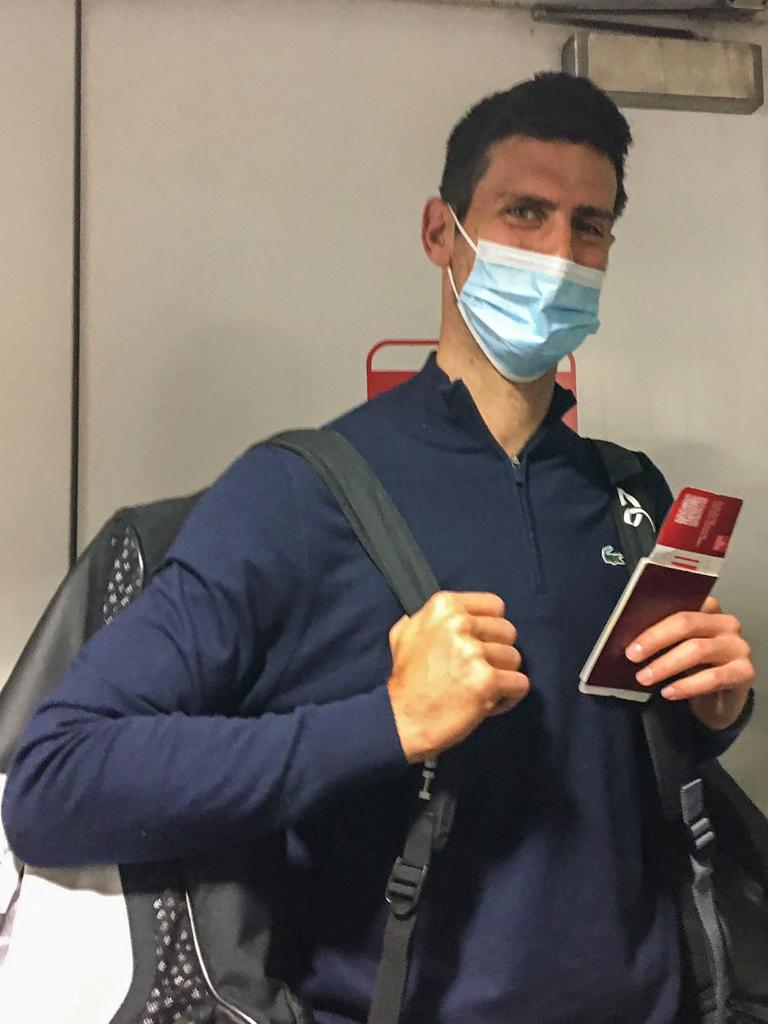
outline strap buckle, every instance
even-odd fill
[[[707,862],[711,857],[716,837],[714,827],[706,813],[704,802],[704,794],[703,781],[698,777],[681,788],[681,807],[686,830],[691,848],[691,856],[702,862]]]
[[[703,855],[710,856],[716,838],[714,829],[708,817],[703,816],[690,823],[687,823],[687,829],[689,837],[694,849],[698,855]]]
[[[428,865],[416,866],[406,863],[402,856],[398,856],[394,864],[386,885],[385,897],[391,908],[393,915],[399,919],[404,919],[413,914],[419,902],[424,884],[428,871]]]

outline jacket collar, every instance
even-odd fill
[[[462,446],[465,450],[471,437],[482,449],[491,445],[506,458],[506,454],[488,429],[468,389],[461,379],[452,381],[438,365],[434,352],[413,382],[422,396],[428,411],[430,421],[434,417],[445,424],[446,416],[463,440]],[[573,433],[561,421],[566,412],[576,404],[576,399],[572,392],[556,384],[549,408],[540,426],[524,447],[521,457],[541,447],[545,439],[557,440],[566,438]]]

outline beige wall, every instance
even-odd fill
[[[419,250],[418,225],[422,201],[437,185],[446,135],[459,115],[479,96],[558,63],[567,28],[534,25],[526,11],[356,0],[92,0],[86,3],[85,246],[82,545],[117,505],[199,488],[251,441],[281,426],[317,423],[364,397],[364,353],[380,338],[435,336],[439,282]],[[768,540],[763,512],[768,502],[768,408],[762,395],[768,368],[768,111],[747,117],[629,110],[637,141],[629,168],[630,206],[618,229],[601,334],[581,351],[579,370],[582,429],[648,450],[676,487],[688,482],[745,495],[745,513],[720,590],[723,601],[743,616],[761,663],[768,662],[766,595]],[[765,739],[768,715],[763,707],[756,727],[729,759],[767,807]],[[766,26],[705,29],[714,34],[768,41]],[[41,487],[61,463],[49,455],[34,476]],[[69,151],[48,172],[69,174]],[[67,311],[57,321],[64,337]],[[46,304],[57,289],[44,287]]]
[[[437,185],[446,133],[465,108],[482,95],[545,68],[557,68],[567,28],[535,26],[523,11],[336,0],[236,2],[114,2],[92,5],[86,36],[88,132],[86,378],[83,537],[89,536],[116,505],[200,487],[252,440],[282,426],[316,423],[364,397],[363,361],[368,347],[383,337],[434,337],[439,285],[417,242],[421,203]],[[677,487],[690,482],[746,496],[744,516],[720,590],[723,601],[742,615],[761,661],[768,661],[765,581],[768,576],[768,407],[762,395],[768,373],[768,110],[747,117],[648,111],[628,112],[638,140],[629,167],[630,209],[619,227],[601,333],[579,357],[583,431],[647,449]],[[768,715],[763,707],[756,730],[729,758],[766,804],[764,741]],[[721,30],[721,35],[755,35],[755,29]]]
[[[0,679],[2,685],[20,648],[66,568],[69,492],[70,360],[71,355],[73,6],[68,0],[0,0],[0,256],[0,306],[2,313],[0,349]]]

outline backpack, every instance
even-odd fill
[[[640,712],[658,797],[658,820],[651,811],[651,831],[658,845],[663,843],[668,879],[674,891],[681,928],[684,975],[689,987],[686,1021],[708,1024],[753,1024],[768,1021],[768,820],[714,757],[698,764],[692,734],[692,718],[686,703],[670,703],[655,693]],[[654,547],[656,529],[645,517],[637,517],[629,529],[632,514],[620,495],[629,491],[645,509],[653,507],[639,455],[606,441],[597,441],[599,453],[614,495],[613,514],[627,564],[632,567]]]
[[[36,1020],[69,1024],[312,1024],[312,1014],[283,981],[281,873],[283,836],[260,837],[253,845],[180,862],[46,870],[16,862],[0,829],[0,931],[7,945],[0,975],[0,1018],[29,1018],[32,1001]],[[38,701],[54,687],[82,643],[129,604],[163,566],[166,554],[198,494],[117,511],[90,544],[54,595],[0,696],[0,791],[19,735]],[[438,587],[400,516],[365,462],[344,438],[332,431],[294,431],[269,440],[307,458],[329,487],[361,543],[390,584],[407,614],[415,613]],[[428,836],[426,858],[447,833],[449,800],[438,794],[433,801],[422,801],[386,891],[398,927],[389,933],[390,954],[382,959],[382,993],[372,1007],[371,1021],[395,1021],[400,1011],[389,1008],[391,978],[405,977],[407,948],[415,918],[410,915],[422,886],[412,886],[409,858],[422,858],[424,838]],[[34,985],[42,962],[46,967],[46,986]]]
[[[55,1024],[204,1024],[311,1024],[312,1014],[281,981],[280,873],[282,836],[259,839],[258,846],[188,863],[45,870],[20,866],[0,847],[0,934],[13,935],[0,976],[0,1005],[10,1017],[28,1016],[29,978],[22,965],[56,962],[55,977],[46,988],[51,1002],[41,1017]],[[651,700],[642,714],[659,792],[664,839],[679,852],[674,880],[694,990],[693,1020],[714,1024],[768,1020],[768,974],[764,952],[768,941],[768,823],[717,763],[697,767],[682,707]],[[132,601],[163,564],[165,554],[199,494],[122,510],[114,515],[87,548],[50,603],[0,697],[0,773],[7,771],[15,740],[38,700],[51,690],[82,642]],[[328,430],[291,432],[271,439],[305,457],[326,481],[362,543],[409,615],[439,587],[406,527],[369,468],[342,437]],[[424,768],[432,784],[422,788],[403,852],[395,863],[385,890],[390,909],[369,1024],[395,1024],[400,1012],[407,971],[410,939],[430,858],[447,841],[455,797],[442,783],[437,764]],[[646,504],[643,464],[633,452],[599,441],[608,484],[624,487]],[[628,564],[652,547],[653,531],[628,530],[618,497],[613,506]],[[703,808],[703,792],[725,837],[715,858],[719,891],[713,896],[712,830]],[[745,884],[750,898],[750,916],[743,913]]]

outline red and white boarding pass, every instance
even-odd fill
[[[651,695],[648,689],[637,683],[635,676],[642,666],[626,659],[625,649],[642,631],[678,611],[700,609],[715,583],[732,535],[742,504],[741,499],[687,487],[680,492],[659,531],[656,545],[649,556],[641,559],[580,673],[580,691],[589,694],[618,697],[638,701],[647,701]]]

